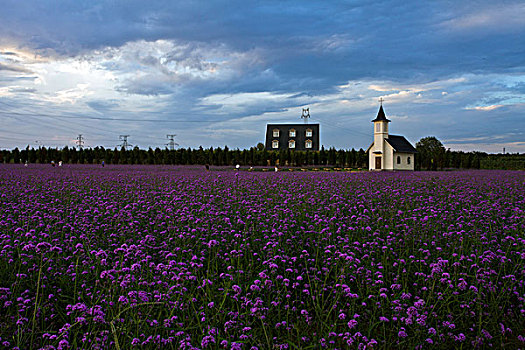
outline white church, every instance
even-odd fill
[[[390,120],[386,118],[383,107],[381,103],[377,116],[372,122],[374,123],[374,142],[368,147],[367,152],[369,156],[369,170],[414,170],[414,155],[417,151],[404,136],[394,135],[389,135],[388,128],[388,124]]]

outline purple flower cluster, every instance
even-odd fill
[[[393,173],[298,173],[206,171],[181,167],[116,167],[67,166],[63,168],[0,166],[0,348],[68,349],[77,348],[159,348],[165,346],[184,349],[349,348],[384,348],[525,347],[525,179],[524,172],[496,171]]]

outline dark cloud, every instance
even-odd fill
[[[11,74],[7,75],[2,75],[4,74],[0,72],[0,85],[7,86],[5,85],[9,86],[15,83],[26,83],[33,82],[36,77],[34,76],[20,76]]]
[[[12,64],[6,64],[0,63],[0,71],[7,71],[21,73],[33,73],[32,71],[24,67],[18,65]]]
[[[154,77],[145,76],[124,80],[122,84],[116,87],[116,90],[122,92],[129,94],[143,95],[148,96],[152,96],[165,95],[173,93],[173,89],[170,82],[163,81],[165,82],[160,81]]]
[[[351,79],[376,78],[411,79],[415,77],[431,79],[444,74],[452,75],[469,71],[504,70],[525,63],[524,45],[507,45],[512,41],[517,44],[525,32],[523,26],[510,33],[487,30],[482,37],[472,34],[463,34],[466,30],[456,24],[462,20],[469,20],[466,6],[458,5],[456,9],[448,7],[446,2],[410,2],[398,0],[371,2],[366,1],[340,2],[301,1],[295,2],[266,1],[253,4],[242,1],[208,1],[199,3],[164,1],[120,1],[69,2],[41,1],[11,1],[2,8],[0,27],[37,49],[51,49],[66,55],[76,54],[84,50],[123,45],[128,41],[170,39],[188,43],[222,43],[233,50],[246,51],[256,47],[263,49],[268,55],[265,59],[283,79],[301,81],[314,78],[320,89]],[[187,52],[173,52],[168,59],[180,60],[183,56],[189,64],[199,65],[203,62]],[[491,10],[491,2],[479,1],[473,11]],[[492,27],[498,22],[489,22]]]

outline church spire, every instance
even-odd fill
[[[386,118],[385,112],[384,112],[382,104],[383,100],[382,98],[379,99],[380,103],[380,108],[378,112],[377,117],[371,122],[377,122],[381,121],[386,122],[390,122],[390,120]]]

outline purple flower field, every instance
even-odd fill
[[[39,349],[169,348],[194,349],[296,349],[487,348],[525,348],[525,172],[503,171],[375,173],[321,172],[258,172],[210,171],[180,167],[114,166],[104,168],[92,166],[67,166],[63,167],[2,165],[0,169],[0,348]]]

